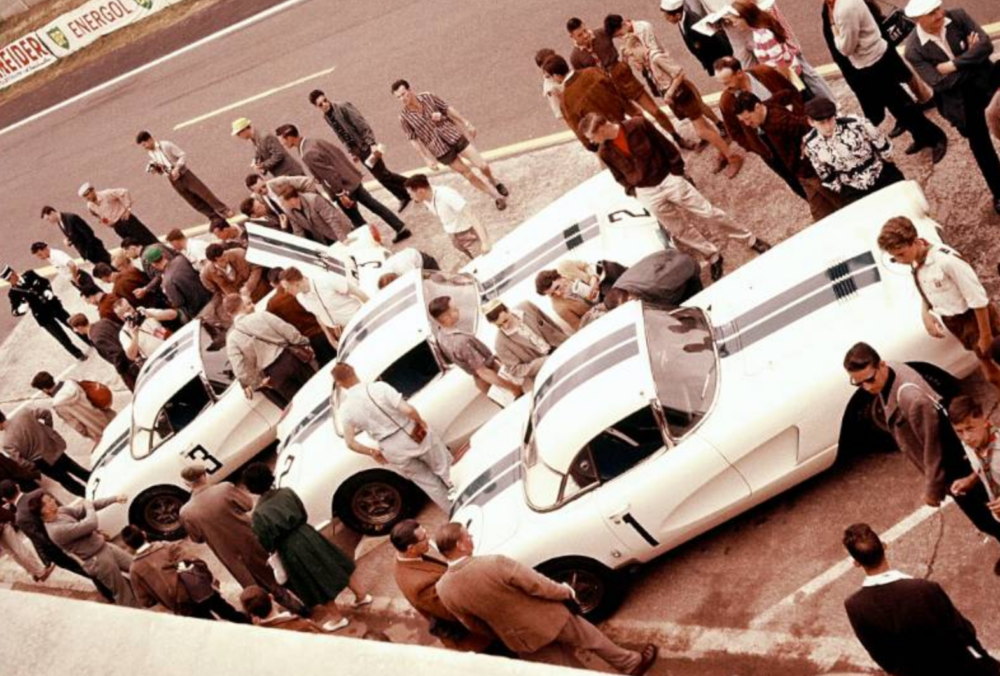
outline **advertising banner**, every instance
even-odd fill
[[[56,57],[65,57],[87,46],[99,38],[146,18],[182,0],[92,0],[71,11],[64,14],[36,32]]]
[[[46,47],[36,33],[33,32],[0,48],[0,90],[34,73],[55,63],[57,59]]]

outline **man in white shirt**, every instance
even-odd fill
[[[119,340],[124,348],[129,361],[144,360],[153,354],[172,333],[162,325],[162,321],[176,320],[179,312],[175,309],[140,308],[136,310],[126,298],[119,298],[113,306],[114,313],[123,323],[119,336]]]
[[[200,239],[189,239],[182,230],[174,228],[166,236],[166,240],[168,244],[174,251],[185,256],[196,270],[200,271],[206,266],[207,262],[206,251],[209,243]]]
[[[449,492],[452,486],[450,475],[451,455],[444,443],[434,435],[418,411],[404,400],[402,394],[385,382],[362,384],[351,366],[342,362],[333,368],[335,385],[345,389],[345,394],[337,413],[343,429],[346,444],[354,451],[369,456],[380,464],[389,464],[419,487],[447,514],[450,508]],[[363,444],[355,438],[359,432],[366,432],[380,447],[374,448]]]
[[[1000,391],[1000,368],[991,358],[991,347],[995,336],[1000,336],[1000,316],[972,267],[955,251],[945,246],[933,245],[919,236],[913,223],[907,217],[895,217],[886,222],[881,231],[878,240],[879,248],[891,255],[894,262],[911,267],[915,282],[922,299],[922,317],[927,333],[936,338],[944,338],[945,328],[957,338],[967,350],[974,352],[988,381]]]
[[[186,153],[175,144],[169,141],[156,141],[148,131],[140,131],[136,138],[136,143],[148,152],[150,160],[146,167],[146,173],[165,175],[176,192],[193,208],[207,218],[218,216],[229,219],[235,213],[217,197],[187,166]]]
[[[47,243],[38,241],[31,244],[31,253],[40,260],[50,265],[56,270],[57,276],[68,281],[78,290],[93,284],[92,276],[81,270],[72,257],[64,251],[50,248]]]
[[[488,253],[491,248],[490,239],[485,229],[471,212],[465,199],[455,190],[445,186],[431,186],[426,175],[417,174],[407,179],[405,185],[409,194],[413,200],[424,205],[439,221],[443,229],[448,235],[454,247],[470,259]],[[479,253],[474,252],[478,245]]]
[[[345,277],[331,273],[313,280],[306,278],[296,267],[290,267],[282,271],[280,276],[281,284],[286,292],[296,297],[300,304],[315,316],[331,343],[336,345],[343,328],[368,299],[367,295],[359,288]]]

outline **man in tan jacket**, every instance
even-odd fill
[[[100,440],[104,430],[117,414],[112,408],[99,408],[91,402],[80,382],[69,379],[57,382],[51,374],[45,371],[40,371],[32,378],[31,386],[51,397],[53,410],[66,424],[79,434],[95,442]]]
[[[526,393],[533,389],[534,380],[549,354],[567,339],[567,334],[533,303],[526,301],[521,303],[514,309],[509,309],[500,299],[492,299],[483,306],[482,311],[487,320],[498,328],[495,344],[495,351],[506,372],[518,382]]]
[[[596,654],[621,673],[639,676],[646,673],[656,660],[659,648],[648,643],[640,653],[616,645],[587,620],[570,612],[564,603],[575,599],[575,591],[568,585],[559,583],[504,556],[496,555],[473,557],[473,541],[465,527],[457,523],[448,523],[439,528],[435,537],[436,548],[448,559],[448,570],[437,583],[436,588],[441,601],[472,632],[496,634],[505,645],[523,659],[553,663],[571,667],[584,668],[575,656],[575,651],[582,650]]]

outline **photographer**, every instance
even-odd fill
[[[147,173],[167,176],[172,187],[191,207],[206,217],[220,216],[227,219],[235,215],[233,211],[214,194],[188,167],[186,153],[173,142],[156,140],[148,131],[140,131],[136,138],[136,144],[146,150],[150,158],[146,168]]]
[[[176,309],[134,308],[127,299],[121,298],[113,306],[114,313],[123,323],[119,338],[129,361],[145,360],[158,349],[171,333],[161,322],[175,320],[179,316]]]

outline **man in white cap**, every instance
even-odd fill
[[[129,191],[125,188],[107,189],[98,191],[88,182],[84,182],[79,189],[77,194],[86,201],[88,210],[92,214],[98,218],[101,224],[112,228],[119,237],[123,240],[130,238],[143,245],[158,244],[159,240],[132,212],[133,200]]]
[[[254,170],[262,176],[269,174],[274,177],[283,176],[304,176],[305,172],[300,163],[288,153],[276,136],[270,134],[261,136],[257,132],[248,118],[243,117],[232,121],[232,136],[251,142],[254,147],[254,158],[251,165]]]
[[[697,59],[708,74],[714,76],[714,62],[720,58],[733,55],[733,49],[725,33],[721,31],[711,36],[707,36],[693,28],[695,24],[702,20],[707,13],[697,0],[693,0],[690,4],[684,0],[661,0],[660,8],[666,21],[677,26],[686,46],[693,56]]]
[[[933,88],[939,112],[967,139],[977,164],[992,194],[993,209],[1000,215],[1000,160],[992,143],[986,119],[986,109],[1000,84],[1000,68],[990,61],[993,50],[992,41],[979,24],[963,9],[943,9],[941,0],[910,0],[906,7],[906,14],[915,20],[917,26],[907,39],[905,57],[923,80]]]

